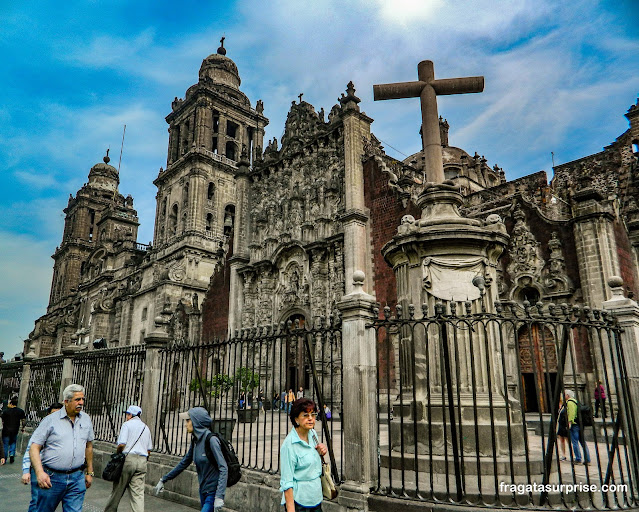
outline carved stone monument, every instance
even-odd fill
[[[470,308],[473,313],[490,312],[497,297],[496,283],[498,259],[510,241],[499,215],[491,215],[484,221],[462,217],[459,211],[463,198],[454,185],[443,179],[442,151],[436,101],[436,95],[483,91],[483,77],[435,80],[432,61],[423,61],[418,66],[419,82],[374,86],[375,100],[421,96],[422,103],[422,130],[427,180],[416,204],[422,211],[421,218],[404,217],[396,235],[382,249],[383,256],[393,268],[397,279],[398,303],[407,311],[409,305],[427,305],[431,315],[436,307],[445,314],[462,314]],[[419,454],[444,460],[451,451],[451,429],[447,411],[449,407],[441,353],[442,344],[447,344],[451,354],[456,354],[451,368],[455,415],[460,420],[456,430],[467,468],[472,474],[484,455],[491,460],[494,449],[498,457],[523,454],[521,406],[508,393],[499,361],[498,337],[489,331],[443,334],[435,329],[427,328],[397,333],[401,360],[414,360],[414,369],[394,406],[403,416],[402,421],[391,423],[390,447],[398,451],[402,435],[406,446],[416,446]]]

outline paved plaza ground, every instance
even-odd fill
[[[30,487],[21,483],[21,457],[17,457],[14,464],[6,464],[0,467],[0,512],[26,512],[30,499]],[[86,494],[83,511],[90,512],[102,512],[110,495],[112,484],[96,477],[93,484]],[[170,512],[193,512],[195,509],[148,495],[145,495],[145,511],[153,512],[157,511]],[[118,512],[130,512],[128,493],[125,494],[118,508]],[[63,510],[60,505],[57,510]]]

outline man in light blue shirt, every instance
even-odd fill
[[[30,448],[32,443],[32,439],[30,439],[22,461],[22,469],[23,473],[22,478],[22,482],[26,485],[31,484],[31,500],[29,505],[28,512],[36,512],[37,495],[38,491],[38,485],[36,476],[31,474],[31,463],[29,453]],[[47,416],[62,409],[63,405],[56,402],[47,408]]]
[[[31,440],[30,456],[39,487],[36,508],[38,512],[54,512],[59,503],[63,502],[63,511],[68,512],[81,512],[86,490],[91,486],[93,475],[93,447],[94,433],[90,418],[83,410],[85,401],[84,388],[76,384],[71,384],[63,391],[64,409],[45,417],[33,434]],[[87,472],[83,476],[83,471],[86,466]]]

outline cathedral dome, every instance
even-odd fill
[[[98,163],[92,167],[89,173],[89,185],[95,188],[111,191],[116,191],[119,183],[119,175],[117,169],[110,165],[109,164],[110,159],[108,155],[108,149],[107,154],[103,159],[103,163]]]
[[[199,73],[199,78],[200,82],[209,80],[215,83],[223,84],[238,89],[241,82],[236,64],[230,58],[226,57],[226,50],[223,46],[223,42],[224,38],[222,38],[220,47],[215,54],[211,54],[203,60]]]

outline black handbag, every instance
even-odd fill
[[[103,471],[102,476],[103,480],[112,482],[116,482],[120,479],[125,461],[127,455],[123,453],[116,453],[111,455],[111,458],[105,467]]]
[[[113,482],[118,482],[121,476],[126,457],[135,446],[146,428],[145,426],[136,441],[131,448],[126,454],[119,452],[111,455],[111,458],[105,467],[102,474],[102,480]]]

